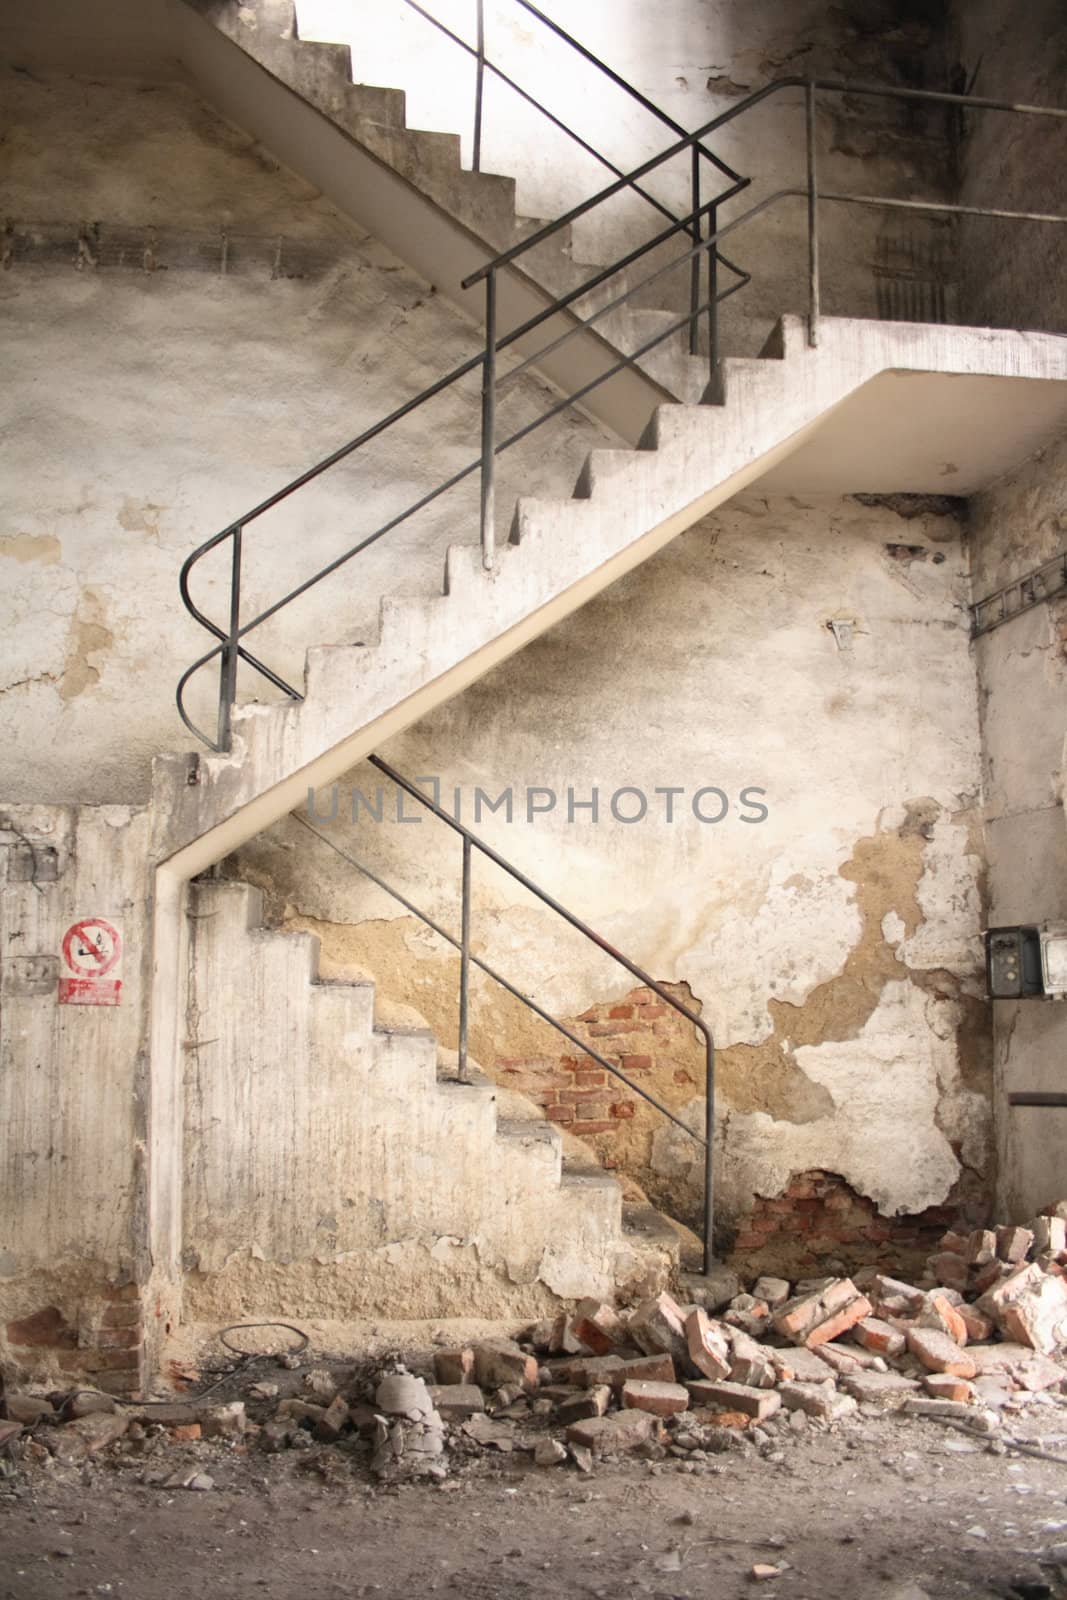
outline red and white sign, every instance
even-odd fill
[[[69,973],[59,979],[58,1003],[97,1006],[117,1006],[120,1002],[122,980],[120,975],[122,951],[122,935],[113,924],[100,917],[88,917],[75,922],[64,934],[61,947],[62,960]]]

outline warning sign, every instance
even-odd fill
[[[62,941],[61,954],[66,973],[59,979],[58,1003],[98,1006],[117,1006],[120,1002],[122,983],[121,975],[122,939],[119,931],[113,924],[100,917],[88,917],[75,922],[65,933]]]

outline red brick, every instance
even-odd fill
[[[689,1403],[689,1393],[681,1384],[636,1380],[629,1380],[623,1386],[621,1392],[621,1402],[624,1409],[636,1409],[663,1418],[676,1415],[687,1410]]]
[[[588,1026],[587,1030],[590,1036],[596,1038],[610,1037],[626,1033],[640,1031],[642,1025],[634,1021],[619,1021],[611,1023],[599,1023]]]
[[[101,1329],[91,1335],[93,1346],[98,1349],[131,1350],[138,1348],[143,1342],[144,1334],[140,1324],[121,1329]]]
[[[611,1019],[628,1019],[632,1018],[634,1009],[633,1005],[621,1004],[610,1008],[607,1016]]]
[[[584,1088],[582,1089],[567,1089],[561,1090],[559,1095],[560,1103],[566,1105],[578,1105],[585,1101],[596,1098],[600,1092],[597,1088]]]
[[[128,1327],[137,1324],[141,1321],[142,1310],[139,1303],[129,1302],[106,1305],[102,1312],[99,1319],[101,1327],[109,1328]]]
[[[576,1114],[578,1119],[582,1121],[604,1120],[608,1114],[608,1106],[605,1101],[599,1100],[594,1102],[584,1101],[576,1105]]]
[[[655,1002],[657,998],[654,992],[646,987],[639,987],[630,992],[628,999],[634,1004],[640,1006],[644,1006]]]
[[[641,1009],[641,1015],[642,1019],[656,1019],[666,1017],[671,1014],[668,1007],[658,1002],[643,1005]]]
[[[652,1066],[652,1057],[646,1054],[634,1054],[630,1055],[624,1054],[621,1058],[621,1069],[626,1072],[645,1070],[650,1070]]]
[[[677,1085],[693,1084],[695,1080],[691,1074],[684,1069],[677,1069],[673,1074],[673,1082]]]
[[[547,1120],[557,1123],[571,1123],[574,1119],[574,1110],[572,1106],[557,1105],[548,1107],[546,1113]]]
[[[600,1015],[600,1008],[597,1006],[593,1006],[582,1013],[578,1016],[577,1020],[581,1022],[594,1022],[598,1020]]]
[[[613,1104],[610,1109],[610,1113],[611,1117],[619,1120],[625,1120],[632,1119],[635,1115],[635,1104],[631,1101],[625,1102],[617,1102]]]
[[[938,1330],[914,1327],[908,1329],[906,1336],[908,1349],[928,1371],[969,1379],[975,1376],[976,1365],[972,1357],[945,1334]]]
[[[607,1074],[602,1070],[583,1070],[577,1072],[575,1080],[580,1087],[589,1087],[605,1084]]]
[[[592,1121],[588,1120],[582,1120],[574,1124],[576,1131],[587,1136],[618,1132],[617,1123],[607,1120]]]
[[[54,1306],[47,1306],[27,1317],[9,1322],[6,1328],[7,1339],[16,1347],[73,1348],[77,1346],[77,1330],[69,1325],[60,1310]]]

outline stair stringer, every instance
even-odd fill
[[[350,47],[299,38],[298,9],[292,0],[255,0],[251,6],[234,0],[184,0],[246,54],[416,190],[429,203],[462,226],[483,245],[486,260],[523,242],[545,225],[545,220],[519,215],[516,204],[515,177],[466,169],[461,166],[459,135],[409,127],[404,90],[354,82]],[[660,309],[664,296],[676,306],[689,295],[689,270],[681,265],[647,288],[637,290],[632,302],[604,313],[596,325],[597,335],[619,352],[632,352],[678,321],[679,311]],[[524,253],[520,271],[555,299],[580,287],[608,262],[582,262],[574,259],[572,231],[568,226]],[[689,357],[687,329],[669,334],[640,360],[643,371],[671,397],[696,403],[708,378],[706,359]],[[655,249],[625,274],[612,278],[582,299],[584,315],[601,307],[682,254],[689,241],[684,237]],[[650,232],[661,232],[668,225],[667,218],[649,213]]]
[[[428,1029],[375,1027],[373,984],[318,981],[318,942],[312,935],[264,930],[259,892],[241,883],[213,880],[192,885],[195,915],[190,992],[196,995],[196,1036],[186,1053],[183,1222],[184,1318],[191,1321],[229,1320],[258,1314],[332,1319],[535,1316],[586,1293],[613,1298],[664,1284],[678,1263],[678,1241],[669,1228],[630,1232],[624,1225],[620,1185],[605,1172],[565,1172],[558,1130],[540,1119],[498,1119],[496,1088],[479,1074],[471,1085],[437,1079],[437,1043]]]
[[[1067,379],[1067,339],[990,330],[835,319],[822,322],[819,346],[808,348],[801,318],[784,318],[779,357],[724,362],[724,405],[659,407],[642,450],[593,450],[570,500],[519,500],[510,547],[499,551],[495,570],[484,571],[476,544],[455,544],[448,552],[445,595],[382,600],[377,643],[315,647],[307,652],[305,700],[272,705],[253,703],[236,708],[231,753],[157,757],[154,779],[159,854],[185,877],[200,871],[305,801],[309,789],[333,782],[373,750],[565,617],[798,448],[836,408],[882,373],[901,372]]]
[[[248,28],[231,0],[143,0],[147,7],[162,9],[174,50],[205,100],[321,192],[346,215],[415,270],[481,328],[483,320],[485,286],[463,290],[460,283],[499,253],[489,221],[514,204],[514,181],[495,175],[464,172],[460,165],[458,136],[376,122],[355,112],[337,118],[336,103],[343,91],[359,98],[366,87],[340,83],[342,51]],[[581,331],[575,314],[564,309],[512,346],[520,354],[538,356],[537,371],[564,395],[573,394],[616,363],[620,352],[599,326]],[[587,395],[578,407],[611,429],[622,440],[636,441],[654,406],[672,397],[650,372],[628,365]],[[551,307],[561,291],[532,275],[533,252],[497,273],[497,325],[501,335]],[[589,274],[568,266],[566,287],[574,287]],[[564,260],[564,251],[555,244],[536,259]],[[540,352],[569,331],[575,336],[542,356]],[[477,199],[471,208],[459,202],[473,193]],[[515,233],[512,244],[529,233],[528,226]]]

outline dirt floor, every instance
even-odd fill
[[[161,1430],[135,1445],[125,1441],[78,1467],[24,1461],[0,1481],[0,1596],[7,1600],[109,1595],[145,1600],[234,1595],[274,1597],[462,1595],[477,1600],[500,1596],[731,1597],[755,1594],[787,1600],[921,1600],[921,1596],[1067,1596],[1057,1558],[1067,1561],[1067,1410],[1058,1395],[1006,1419],[1003,1432],[1065,1455],[1063,1466],[1017,1454],[997,1439],[972,1439],[931,1420],[862,1415],[834,1425],[781,1423],[762,1445],[744,1444],[706,1459],[619,1460],[582,1475],[573,1465],[537,1468],[528,1453],[468,1455],[439,1483],[380,1487],[369,1479],[365,1455],[334,1446],[264,1455],[257,1448],[220,1441],[180,1444]],[[191,1465],[210,1475],[211,1489],[163,1488],[162,1478]],[[754,1578],[757,1563],[784,1566],[776,1577]]]

